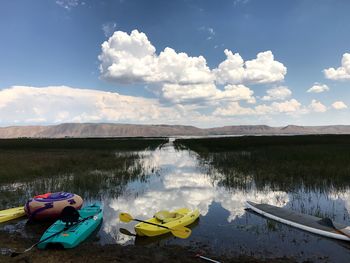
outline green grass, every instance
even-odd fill
[[[44,176],[55,176],[65,174],[80,174],[92,170],[96,170],[109,171],[122,168],[125,169],[133,163],[137,155],[131,153],[147,149],[151,150],[166,142],[166,139],[11,139],[9,140],[0,140],[0,184],[3,183],[15,182],[19,180],[30,180]],[[126,153],[122,155],[116,155],[117,151]]]
[[[134,139],[20,139],[0,140],[0,208],[22,204],[28,198],[36,194],[47,192],[64,191],[73,192],[81,195],[85,198],[101,198],[105,195],[118,196],[128,181],[137,179],[144,180],[150,171],[145,171],[141,164],[143,156],[142,151],[147,149],[152,150],[166,142],[166,139],[143,139],[138,138]]]
[[[0,150],[44,150],[44,151],[61,149],[66,150],[71,150],[75,149],[84,150],[107,150],[130,151],[137,151],[142,150],[147,148],[154,149],[160,145],[168,140],[164,138],[149,138],[151,139],[143,138],[80,138],[46,139],[28,139],[24,138],[22,139],[0,139]]]
[[[267,186],[277,190],[282,190],[293,191],[300,188],[301,186],[311,190],[330,190],[331,187],[340,188],[345,188],[350,186],[350,136],[344,135],[313,135],[311,136],[252,136],[221,138],[189,139],[180,139],[175,141],[175,145],[178,149],[183,148],[188,148],[198,153],[202,161],[208,163],[213,168],[220,172],[223,176],[219,183],[227,187],[240,187],[242,188],[249,187],[253,181],[259,190]]]

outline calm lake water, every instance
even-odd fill
[[[277,223],[245,210],[245,202],[248,200],[286,207],[305,213],[316,215],[326,215],[341,223],[349,224],[350,198],[350,189],[307,190],[301,186],[296,192],[274,191],[267,187],[259,190],[254,186],[254,181],[247,176],[246,186],[234,187],[221,186],[220,180],[223,176],[212,167],[202,162],[196,153],[186,150],[175,150],[171,139],[170,142],[153,151],[141,151],[138,166],[142,166],[143,174],[128,181],[117,191],[111,191],[107,188],[95,190],[94,194],[87,192],[78,194],[85,198],[85,203],[95,202],[98,195],[104,207],[104,221],[97,235],[99,244],[146,245],[161,245],[174,244],[209,249],[215,254],[238,255],[242,254],[260,257],[294,257],[297,261],[310,260],[317,262],[350,262],[350,244],[321,237]],[[175,238],[170,235],[159,238],[137,238],[120,233],[119,228],[124,228],[132,232],[135,223],[121,223],[118,218],[119,212],[129,212],[134,218],[145,219],[152,217],[155,212],[165,209],[170,210],[182,207],[199,208],[201,216],[199,221],[192,226],[192,236],[185,240]],[[6,224],[0,224],[0,228],[10,233],[16,231],[25,236],[40,236],[46,226],[29,226],[25,224],[26,220],[23,219]],[[10,191],[20,188],[24,189],[29,185],[19,183],[1,186],[2,191]],[[39,184],[52,184],[52,178],[50,182],[40,180]],[[56,177],[55,182],[60,182]]]

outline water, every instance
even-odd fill
[[[171,142],[153,151],[142,151],[138,165],[144,168],[142,175],[131,178],[120,187],[113,184],[108,186],[118,187],[118,191],[98,190],[97,194],[86,193],[82,194],[86,199],[87,204],[93,202],[100,198],[104,207],[104,221],[98,233],[100,245],[109,244],[161,245],[174,244],[193,247],[199,250],[203,248],[211,250],[213,254],[233,256],[242,254],[265,258],[285,257],[292,257],[299,261],[308,260],[320,262],[349,262],[350,256],[350,245],[346,243],[321,237],[277,223],[245,210],[245,202],[249,200],[257,202],[263,202],[278,206],[284,206],[300,212],[316,215],[328,216],[340,223],[348,224],[350,207],[350,189],[331,189],[321,191],[306,189],[301,186],[297,191],[289,192],[272,190],[268,187],[256,189],[253,179],[247,176],[246,187],[232,185],[232,187],[223,186],[219,183],[224,176],[213,168],[202,162],[195,153],[187,150],[176,150]],[[122,234],[118,228],[124,228],[132,232],[135,223],[121,223],[118,218],[119,212],[129,212],[134,218],[145,219],[152,217],[154,213],[160,210],[172,210],[181,207],[198,208],[201,214],[200,220],[193,225],[191,238],[184,240],[168,235],[158,238],[141,238]],[[10,233],[15,231],[20,232],[25,236],[36,236],[43,231],[42,226],[28,226],[24,224],[25,220],[20,220],[12,223],[0,226],[4,230]],[[10,184],[1,188],[11,188]]]

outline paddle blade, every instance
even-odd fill
[[[133,218],[130,214],[126,213],[120,213],[119,216],[120,221],[128,223],[129,222],[133,220]]]
[[[132,233],[128,230],[123,228],[119,228],[119,232],[125,235],[130,236],[135,236],[137,235]]]
[[[184,239],[188,238],[191,234],[191,229],[184,227],[180,226],[182,227],[175,227],[170,229],[171,232],[174,236]]]
[[[12,252],[10,256],[11,257],[15,257],[20,255],[23,253],[17,252]]]

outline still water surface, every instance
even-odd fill
[[[98,234],[100,244],[110,244],[161,245],[174,244],[209,249],[215,254],[238,255],[242,254],[260,257],[293,257],[299,261],[307,259],[318,262],[350,262],[350,245],[346,243],[324,238],[277,223],[245,210],[245,202],[249,200],[257,202],[263,202],[278,206],[284,206],[300,212],[316,215],[326,215],[341,223],[349,224],[350,198],[350,189],[309,190],[305,190],[302,186],[295,192],[274,191],[267,187],[257,190],[252,179],[247,175],[246,187],[242,186],[222,187],[219,182],[223,176],[213,168],[201,161],[196,153],[186,150],[175,150],[172,141],[153,151],[144,151],[140,153],[142,157],[139,161],[143,171],[142,176],[137,176],[129,181],[116,191],[109,189],[99,189],[98,196],[104,207],[104,220]],[[129,212],[134,218],[145,219],[152,217],[154,213],[160,210],[171,210],[181,207],[196,208],[200,209],[200,220],[192,226],[192,234],[190,238],[185,240],[175,238],[170,235],[159,238],[137,238],[120,233],[119,228],[124,228],[133,233],[134,222],[126,224],[119,221],[118,216],[119,212]],[[38,235],[38,230],[34,231],[32,227],[25,226],[25,219],[9,224],[0,226],[4,230],[9,232],[20,231],[26,236]],[[93,196],[87,192],[79,194],[85,197],[86,203],[96,202],[96,192]]]

